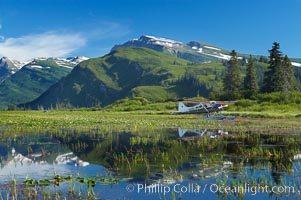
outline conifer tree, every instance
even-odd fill
[[[298,86],[296,78],[294,74],[293,68],[291,63],[287,55],[283,58],[282,66],[284,73],[284,79],[285,81],[283,89],[285,91],[296,91],[298,90]]]
[[[282,52],[280,51],[280,47],[279,43],[275,42],[274,42],[271,50],[269,50],[270,55],[269,58],[269,66],[267,71],[265,72],[264,77],[264,86],[263,91],[269,93],[271,92],[282,91],[282,83],[284,82],[283,75],[283,71],[281,70],[282,60]]]
[[[298,90],[297,86],[297,82],[295,77],[291,63],[288,57],[286,55],[283,59],[282,54],[280,50],[279,51],[280,47],[279,43],[275,42],[274,42],[271,50],[269,50],[270,55],[269,58],[270,58],[268,70],[265,72],[264,77],[264,84],[263,91],[268,93],[273,92],[282,92]]]
[[[240,63],[237,57],[237,54],[235,50],[232,50],[231,54],[230,52],[231,57],[229,61],[228,62],[228,66],[226,72],[226,74],[223,81],[224,86],[224,90],[226,97],[226,98],[230,99],[239,98],[240,94],[241,82],[242,82],[241,71]]]
[[[255,68],[254,63],[254,61],[251,55],[250,55],[247,66],[246,75],[244,79],[244,89],[247,93],[248,98],[249,97],[257,93],[259,89],[257,81],[257,77]]]

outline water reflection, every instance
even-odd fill
[[[18,180],[23,181],[27,177],[38,179],[48,178],[53,177],[57,172],[61,175],[72,175],[86,170],[80,169],[78,167],[87,167],[90,163],[81,159],[72,152],[70,150],[67,146],[62,145],[60,141],[53,135],[36,135],[20,136],[13,138],[3,138],[1,143],[0,154],[1,155],[0,184],[17,178]],[[105,167],[99,166],[100,170],[98,174],[105,174]]]
[[[178,130],[179,137],[183,139],[184,140],[194,140],[203,137],[209,137],[212,139],[217,137],[220,136],[228,135],[228,132],[220,129],[215,130],[201,129],[183,129],[179,127]]]
[[[121,179],[128,178],[126,183],[139,184],[145,184],[148,188],[156,184],[173,185],[179,183],[196,183],[200,184],[207,183],[216,184],[220,182],[227,184],[234,184],[249,183],[278,185],[288,181],[297,187],[299,183],[294,178],[300,176],[300,135],[285,136],[281,134],[260,134],[247,132],[235,133],[220,129],[215,130],[203,129],[195,129],[175,128],[173,129],[151,130],[143,130],[135,132],[121,132],[105,133],[98,130],[92,130],[86,133],[79,133],[73,130],[64,130],[58,133],[48,133],[36,135],[22,135],[10,138],[2,138],[0,145],[1,166],[0,173],[0,185],[16,177],[21,182],[27,177],[39,179],[49,178],[56,174],[63,176],[73,175],[75,178],[79,174],[84,177],[94,177],[100,175],[106,176],[108,172]],[[121,198],[138,199],[124,190],[124,182],[120,182],[121,187],[114,187],[115,194],[102,192],[96,195],[106,198]],[[147,199],[158,199],[157,196],[145,196],[141,195],[140,198]],[[103,186],[96,185],[99,191],[104,191]],[[216,194],[206,194],[207,196],[217,198]],[[194,199],[188,193],[186,199]],[[112,188],[104,188],[109,192]],[[195,199],[200,199],[199,195]]]

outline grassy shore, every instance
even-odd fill
[[[98,129],[103,131],[122,130],[149,129],[153,129],[171,127],[194,128],[215,128],[219,129],[222,128],[231,131],[242,131],[257,130],[261,132],[267,131],[269,132],[273,131],[292,132],[299,131],[301,127],[300,119],[300,115],[297,111],[293,114],[289,113],[273,112],[268,113],[260,112],[248,112],[244,111],[240,112],[236,111],[228,112],[224,112],[224,114],[233,114],[238,117],[234,120],[202,120],[203,116],[199,115],[172,115],[167,111],[148,111],[116,112],[103,111],[71,110],[55,110],[46,112],[38,111],[0,111],[0,133],[7,133],[8,134],[22,132],[33,132],[58,131],[65,129],[73,129],[77,131],[88,131],[94,129]]]

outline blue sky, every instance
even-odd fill
[[[291,57],[301,57],[301,0],[227,0],[103,0],[0,0],[0,56],[6,56],[21,60],[25,60],[35,57],[62,57],[80,55],[91,57],[97,57],[108,53],[113,45],[122,43],[145,34],[177,40],[184,42],[199,41],[218,46],[230,50],[234,49],[243,53],[260,54],[267,55],[274,41],[279,42],[283,53]]]

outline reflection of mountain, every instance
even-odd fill
[[[89,165],[89,162],[86,162],[80,159],[71,152],[70,152],[63,154],[59,154],[56,158],[52,163],[48,162],[47,162],[43,159],[42,158],[42,154],[39,153],[35,154],[30,154],[29,157],[27,157],[19,153],[15,155],[16,154],[12,154],[12,160],[8,161],[6,165],[9,165],[13,163],[15,164],[20,163],[23,165],[23,164],[27,164],[31,165],[32,164],[36,165],[55,164],[59,165],[62,164],[68,164],[81,167],[84,167]],[[1,164],[0,167],[2,167]]]
[[[122,152],[126,152],[126,148],[130,146],[130,138],[133,137],[133,134],[125,132],[111,134],[113,133],[81,134],[75,133],[67,131],[68,138],[63,135],[56,135],[55,138],[59,141],[61,145],[66,147],[76,154],[80,158],[91,163],[98,164],[111,168],[114,163],[113,159],[113,152],[118,153]]]
[[[5,138],[1,140],[0,147],[1,162],[0,165],[0,176],[1,182],[9,180],[14,176],[19,179],[23,179],[27,177],[40,179],[43,177],[53,177],[53,173],[57,173],[61,175],[70,175],[74,173],[74,171],[79,170],[79,167],[88,167],[89,163],[81,159],[73,153],[67,148],[61,145],[55,138],[50,135],[49,137],[41,134],[40,136],[35,135],[25,136],[16,137],[14,141],[9,138]]]
[[[10,162],[18,163],[22,163],[35,164],[35,165],[48,163],[51,164],[73,164],[77,166],[87,166],[89,163],[83,161],[66,147],[62,145],[60,141],[59,141],[54,137],[50,135],[50,137],[42,134],[40,135],[35,135],[24,137],[26,136],[21,136],[14,139],[14,141],[6,141],[11,144],[9,146],[5,145],[0,145],[0,154],[4,159],[4,163],[12,163]]]
[[[50,134],[41,134],[37,135],[33,134],[31,135],[20,135],[13,138],[10,137],[6,138],[2,138],[2,141],[1,141],[3,148],[0,148],[0,155],[6,159],[3,160],[8,160],[12,158],[14,154],[20,153],[20,154],[29,158],[35,161],[38,160],[43,160],[49,163],[52,163],[58,154],[66,153],[71,150],[63,146]]]
[[[53,164],[36,158],[38,157],[30,158],[21,154],[17,154],[1,164],[0,173],[0,184],[5,183],[15,178],[20,184],[27,178],[38,180],[45,179],[53,179],[54,175],[67,176],[71,176],[75,177],[79,175],[86,177],[92,177],[97,175],[104,176],[107,170],[103,166],[97,165],[89,165],[89,163],[81,160],[73,154],[72,153],[68,153],[59,156],[61,159],[66,156],[64,164],[54,160]],[[67,155],[70,156],[67,159]]]
[[[80,159],[76,156],[75,157],[73,152],[69,152],[58,156],[57,157],[55,160],[56,163],[59,164],[69,164],[81,167],[84,167],[89,165],[89,162],[84,161]]]

